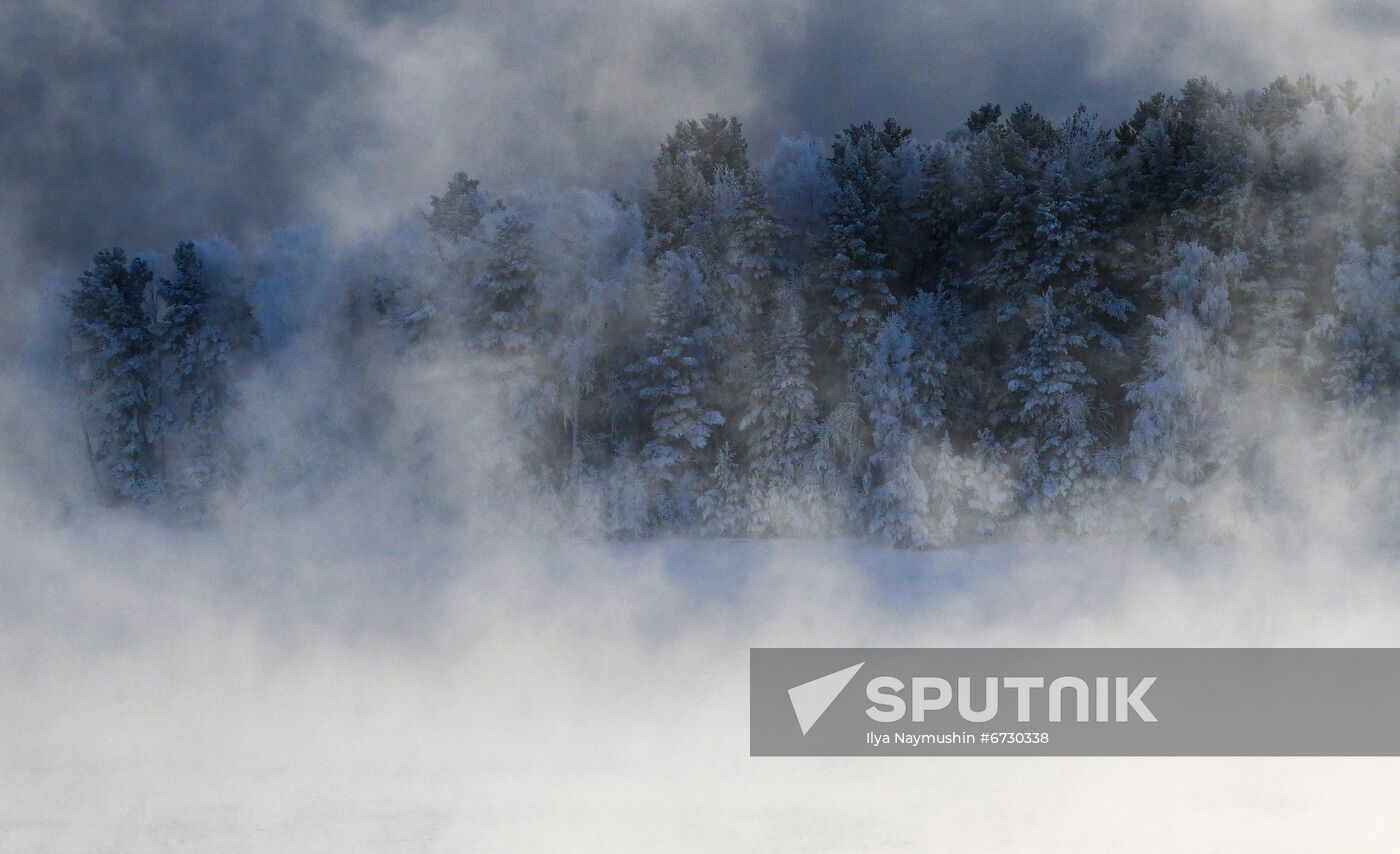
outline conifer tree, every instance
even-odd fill
[[[1082,333],[1076,331],[1070,315],[1050,289],[1037,304],[1032,336],[1025,351],[1018,354],[1005,377],[1015,405],[1011,418],[1024,431],[1016,443],[1022,465],[1021,489],[1026,506],[1033,512],[1060,512],[1070,517],[1084,503],[1083,482],[1095,472],[1096,439],[1093,422],[1102,414],[1095,411],[1095,381],[1079,357],[1088,344]]]
[[[784,234],[768,210],[767,200],[759,177],[752,173],[740,175],[721,167],[715,172],[713,217],[702,232],[692,231],[699,244],[691,247],[707,281],[704,329],[698,331],[717,382],[711,389],[709,404],[723,412],[743,413],[752,390],[767,313],[772,310],[782,269],[779,248]]]
[[[899,189],[889,163],[909,137],[909,132],[890,120],[879,130],[869,123],[850,127],[835,140],[829,162],[836,192],[828,211],[827,261],[822,278],[841,363],[849,370],[856,370],[871,346],[884,318],[897,302],[893,289],[894,272],[890,260],[891,236],[899,210]]]
[[[1188,508],[1198,486],[1227,460],[1231,454],[1230,417],[1233,399],[1238,392],[1235,359],[1236,345],[1229,332],[1232,313],[1232,292],[1238,292],[1246,260],[1239,250],[1220,256],[1199,244],[1179,244],[1174,251],[1175,264],[1153,279],[1162,313],[1148,317],[1150,332],[1140,376],[1130,386],[1126,399],[1137,408],[1128,442],[1130,473],[1151,488],[1153,523],[1162,528],[1170,528]]]
[[[1083,109],[1054,124],[1026,104],[1007,112],[986,104],[946,138],[921,146],[895,121],[847,127],[830,146],[787,139],[761,178],[737,120],[716,115],[677,124],[653,161],[654,186],[640,204],[588,191],[523,190],[517,198],[537,226],[489,199],[475,180],[458,173],[425,216],[352,248],[333,249],[310,230],[272,236],[256,260],[258,311],[271,378],[297,362],[298,342],[328,342],[342,393],[307,401],[297,423],[322,422],[318,439],[266,467],[288,471],[291,456],[329,481],[385,437],[402,438],[408,479],[428,481],[444,431],[404,423],[394,383],[451,362],[499,393],[492,402],[470,381],[473,402],[522,434],[530,485],[564,493],[557,507],[604,518],[617,537],[664,531],[854,533],[921,547],[999,529],[1013,516],[1081,528],[1120,497],[1113,476],[1158,497],[1147,513],[1168,525],[1187,513],[1220,469],[1257,488],[1288,465],[1257,427],[1299,400],[1331,402],[1327,425],[1362,423],[1383,438],[1400,392],[1400,266],[1400,151],[1394,144],[1400,110],[1393,92],[1326,88],[1304,77],[1238,96],[1202,79],[1148,98],[1111,134]],[[172,275],[153,291],[147,267],[115,250],[99,254],[67,302],[74,355],[85,383],[83,420],[99,491],[113,501],[147,501],[163,493],[196,507],[227,477],[226,430],[234,355],[251,327],[190,244],[179,245]],[[502,458],[490,476],[520,481],[519,460]],[[199,245],[210,271],[223,269],[212,243]],[[465,344],[469,360],[446,359]]]
[[[458,172],[451,179],[447,190],[443,196],[431,196],[430,211],[427,216],[429,230],[442,240],[455,241],[472,235],[480,225],[483,215],[485,204],[479,181],[471,178],[465,172]]]
[[[698,498],[697,503],[705,529],[711,535],[730,537],[748,533],[746,489],[733,451],[726,442],[716,452],[714,466],[709,475],[708,485]]]
[[[932,447],[925,445],[920,452],[918,463],[925,480],[929,498],[928,527],[930,544],[941,545],[951,542],[959,533],[963,508],[969,502],[966,464],[955,451],[949,434],[945,431]]]
[[[684,253],[697,273],[693,306],[685,330],[695,343],[695,357],[704,362],[709,379],[698,401],[703,408],[721,413],[742,413],[750,389],[756,361],[755,343],[761,336],[760,322],[780,269],[779,246],[783,233],[771,214],[761,179],[749,166],[746,143],[738,120],[711,114],[702,119],[679,122],[653,163],[654,185],[645,205],[648,257],[655,263],[668,252]],[[737,444],[739,435],[723,437]]]
[[[723,268],[725,276],[738,281],[752,304],[749,311],[760,316],[773,302],[780,287],[787,264],[781,255],[781,248],[788,237],[788,232],[774,217],[760,176],[752,172],[728,178],[734,183],[735,200],[723,243]],[[753,320],[742,316],[738,326],[746,333],[754,332]],[[728,288],[730,295],[739,293],[739,288]]]
[[[1016,500],[1015,485],[1006,457],[1005,447],[994,438],[990,429],[985,427],[979,429],[973,453],[964,460],[965,527],[974,532],[985,536],[993,533],[1014,513]]]
[[[749,438],[749,468],[758,490],[783,489],[795,483],[802,456],[814,437],[817,418],[815,390],[811,375],[812,365],[799,300],[801,295],[790,289],[785,294],[773,316],[767,351],[759,366],[750,405],[739,426]]]
[[[750,170],[745,139],[738,118],[709,114],[702,119],[681,121],[667,138],[653,164],[654,187],[645,204],[646,227],[656,255],[696,243],[691,229],[710,220],[714,211],[714,186],[719,175],[747,176]]]
[[[523,441],[526,470],[541,489],[553,474],[555,444],[563,439],[557,432],[555,416],[568,408],[568,399],[573,391],[561,388],[558,377],[548,370],[547,356],[557,353],[556,341],[540,309],[541,269],[530,223],[514,213],[505,215],[489,240],[485,267],[474,283],[472,318],[473,346],[491,358],[484,360],[484,374],[495,383],[500,414],[509,421]],[[581,376],[564,378],[577,382]]]
[[[489,255],[485,270],[476,282],[476,345],[497,355],[521,355],[530,353],[540,330],[536,311],[538,298],[538,266],[529,223],[518,215],[510,214],[503,219],[489,243]]]
[[[924,425],[915,422],[915,382],[912,365],[913,343],[902,320],[896,315],[889,318],[882,326],[863,368],[859,384],[870,424],[872,449],[864,482],[864,503],[869,518],[868,531],[900,546],[924,547],[933,543],[937,537],[928,525],[929,503],[928,489],[918,465],[924,451]]]
[[[179,458],[170,488],[177,501],[187,509],[198,508],[209,493],[229,474],[224,445],[224,421],[229,398],[229,380],[227,366],[229,343],[212,310],[210,290],[204,268],[192,242],[180,242],[174,254],[174,278],[160,280],[159,293],[164,306],[159,345],[162,363],[169,383],[167,401],[171,429],[179,445]]]
[[[669,252],[657,261],[656,303],[651,324],[645,335],[646,356],[631,368],[641,398],[649,412],[649,437],[641,451],[644,464],[658,485],[658,513],[670,521],[683,522],[690,517],[690,489],[698,453],[707,447],[713,429],[726,421],[719,412],[705,407],[700,400],[707,370],[700,357],[699,348],[691,332],[691,317],[697,290],[702,289],[704,282],[692,257]]]
[[[975,136],[1000,121],[1002,112],[1000,104],[985,103],[971,113],[965,121],[965,125],[968,131]]]
[[[1353,412],[1377,414],[1385,404],[1393,403],[1400,381],[1400,261],[1388,244],[1369,252],[1356,240],[1346,242],[1342,258],[1335,268],[1332,291],[1334,310],[1319,317],[1309,335],[1323,348],[1321,381],[1332,399]]]
[[[158,394],[155,355],[154,320],[149,288],[153,274],[142,258],[127,259],[120,247],[96,253],[92,267],[83,273],[68,302],[80,369],[86,393],[88,449],[100,490],[109,500],[144,502],[152,499],[160,492],[156,454],[155,402]]]

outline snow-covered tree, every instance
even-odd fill
[[[784,137],[780,139],[771,159],[764,165],[763,178],[776,218],[789,230],[789,240],[784,253],[796,262],[805,264],[811,260],[811,252],[819,243],[819,238],[825,227],[825,217],[834,189],[824,146],[817,140],[806,135],[799,137]]]
[[[1034,512],[1059,513],[1074,521],[1074,514],[1086,501],[1084,493],[1088,479],[1095,474],[1098,445],[1094,424],[1101,414],[1095,411],[1096,383],[1080,357],[1088,343],[1082,333],[1075,331],[1070,312],[1060,305],[1055,293],[1048,290],[1035,309],[1033,333],[1025,351],[1018,354],[1006,375],[1007,386],[1016,405],[1011,419],[1025,431],[1015,444],[1022,466],[1021,490],[1027,508]]]
[[[470,178],[465,172],[458,172],[452,178],[444,195],[431,197],[430,211],[427,216],[430,231],[441,239],[449,241],[458,240],[472,235],[480,225],[486,205],[486,201],[478,180]]]
[[[965,313],[962,306],[947,292],[936,294],[923,292],[904,302],[899,311],[899,318],[907,330],[913,345],[910,361],[910,370],[914,385],[912,410],[922,428],[943,429],[949,420],[950,410],[965,406],[967,397],[975,391],[969,387],[973,380],[966,373],[965,339],[967,334]]]
[[[539,264],[532,242],[531,227],[522,217],[511,213],[503,219],[489,243],[490,253],[485,270],[475,283],[476,296],[474,332],[474,345],[500,355],[510,354],[517,355],[530,352],[540,331],[537,313]]]
[[[1196,490],[1232,453],[1230,416],[1238,388],[1235,362],[1236,346],[1229,332],[1232,313],[1232,294],[1238,291],[1246,260],[1239,250],[1219,255],[1198,244],[1179,244],[1174,251],[1174,265],[1153,279],[1162,313],[1148,318],[1150,331],[1142,372],[1128,390],[1127,400],[1137,408],[1128,443],[1130,472],[1162,502],[1154,521],[1166,528],[1187,508]]]
[[[964,509],[961,515],[966,529],[984,536],[991,535],[1014,514],[1016,501],[1015,482],[1006,459],[1006,450],[993,436],[990,429],[983,428],[979,431],[973,453],[962,460],[964,480]]]
[[[697,503],[705,531],[711,535],[729,537],[743,535],[749,531],[747,508],[746,486],[742,477],[732,449],[726,442],[715,453],[715,463],[703,492],[698,496]]]
[[[178,457],[170,473],[170,493],[183,508],[198,510],[208,495],[230,474],[224,427],[230,395],[228,368],[229,342],[214,311],[212,295],[203,264],[191,242],[179,243],[173,256],[174,276],[160,281],[159,294],[164,307],[160,331],[159,352],[168,383],[165,405],[173,441],[178,442]]]
[[[769,295],[780,272],[780,260],[777,253],[782,230],[770,213],[760,179],[753,173],[737,174],[720,167],[710,188],[711,218],[703,223],[704,229],[689,246],[692,251],[704,256],[704,263],[716,285],[714,307],[725,315],[719,322],[730,335],[751,331],[751,321]]]
[[[154,329],[154,307],[149,288],[154,274],[140,257],[129,260],[120,248],[98,252],[68,301],[80,380],[84,386],[88,451],[100,491],[110,500],[144,502],[160,493],[155,410],[159,392]]]
[[[1151,94],[1111,133],[1083,108],[1056,123],[1025,104],[1007,112],[987,104],[945,137],[921,144],[893,120],[847,127],[829,147],[806,138],[781,140],[772,159],[755,169],[739,121],[717,115],[679,123],[652,161],[654,183],[643,196],[530,186],[499,202],[463,173],[423,211],[343,245],[314,225],[271,233],[250,262],[249,313],[257,311],[257,346],[247,346],[249,318],[225,322],[232,281],[206,243],[177,249],[172,277],[155,290],[144,263],[102,253],[68,302],[73,350],[84,381],[84,420],[99,491],[116,501],[164,496],[195,505],[224,479],[223,432],[234,381],[250,395],[282,394],[288,422],[266,441],[238,445],[245,485],[258,476],[320,496],[376,454],[442,518],[450,518],[454,481],[474,480],[471,490],[518,486],[563,521],[602,516],[611,536],[677,532],[856,534],[925,547],[1021,523],[1086,528],[1127,495],[1151,495],[1146,514],[1167,527],[1198,501],[1216,469],[1265,494],[1288,461],[1270,455],[1270,429],[1296,404],[1333,404],[1320,423],[1381,442],[1400,403],[1400,269],[1400,102],[1392,88],[1326,87],[1305,78],[1238,95],[1198,78],[1174,94]],[[452,418],[430,418],[439,396],[464,402]],[[458,479],[452,461],[489,459]],[[479,416],[497,432],[456,429]],[[443,445],[470,433],[482,447]]]
[[[926,427],[916,413],[915,386],[912,363],[913,342],[902,320],[897,315],[889,317],[882,326],[869,353],[859,381],[870,427],[872,448],[864,483],[864,503],[869,517],[868,532],[898,545],[920,547],[930,545],[937,538],[929,526],[929,498],[927,486],[917,464],[923,454],[923,432]]]
[[[739,426],[749,437],[749,467],[758,488],[762,490],[793,483],[804,453],[814,438],[817,419],[815,390],[811,374],[812,364],[798,293],[791,289],[784,294],[774,316],[763,359],[759,364],[750,405]]]
[[[828,164],[836,191],[827,212],[827,243],[821,280],[842,363],[852,370],[859,365],[896,300],[890,284],[894,274],[890,266],[889,239],[899,191],[888,160],[907,137],[907,132],[895,125],[880,131],[868,123],[847,129],[836,141]]]
[[[869,447],[860,404],[848,399],[835,407],[817,423],[813,449],[800,466],[797,496],[789,520],[795,532],[857,534],[864,533],[861,485],[865,476],[864,465]]]
[[[544,368],[551,341],[539,311],[540,267],[530,224],[517,214],[508,214],[502,219],[489,242],[489,253],[483,273],[475,280],[471,345],[489,357],[485,363],[486,375],[498,384],[501,412],[519,432],[529,450],[528,470],[541,477],[545,476],[547,436],[560,405],[561,391]]]
[[[711,403],[721,411],[742,412],[747,403],[760,354],[766,313],[772,310],[783,271],[779,250],[784,232],[771,215],[760,179],[754,173],[737,174],[719,167],[712,187],[713,215],[694,250],[707,282],[704,331],[697,330],[715,372],[716,385]]]
[[[681,121],[667,138],[653,164],[653,191],[647,198],[645,209],[647,230],[657,254],[696,244],[692,230],[709,221],[714,213],[714,186],[718,175],[725,172],[735,176],[747,176],[750,170],[746,143],[738,118],[710,114],[702,119]]]
[[[642,449],[643,462],[658,484],[658,503],[675,522],[690,518],[688,481],[693,478],[697,452],[707,448],[713,429],[726,421],[719,412],[702,406],[701,395],[707,371],[699,356],[699,348],[690,330],[697,291],[703,291],[704,281],[692,257],[669,252],[658,259],[655,306],[651,325],[646,334],[646,356],[630,369],[637,381],[638,393],[650,414],[648,439]]]
[[[1353,239],[1347,242],[1342,258],[1335,268],[1332,291],[1335,310],[1319,316],[1311,333],[1324,350],[1322,380],[1331,398],[1356,411],[1374,413],[1383,404],[1393,404],[1396,391],[1400,386],[1400,264],[1392,247],[1385,244],[1370,252]]]

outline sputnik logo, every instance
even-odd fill
[[[789,697],[802,733],[805,736],[811,728],[821,717],[854,677],[865,661],[846,668],[798,685],[788,690]]]

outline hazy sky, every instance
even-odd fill
[[[311,216],[352,228],[410,208],[462,167],[501,191],[532,181],[605,186],[642,182],[652,150],[678,118],[715,110],[740,116],[759,155],[780,132],[828,135],[848,122],[894,115],[924,138],[938,137],[983,101],[1033,102],[1049,115],[1063,114],[1081,101],[1114,122],[1141,96],[1203,73],[1236,90],[1258,86],[1283,73],[1372,82],[1385,76],[1383,58],[1400,55],[1400,12],[1383,0],[1198,0],[1169,4],[1091,0],[992,0],[988,2],[863,2],[696,0],[352,0],[239,0],[9,0],[0,14],[0,270],[31,277],[44,260],[72,264],[102,245],[169,247],[178,238],[218,232],[241,237]]]

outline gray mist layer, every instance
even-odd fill
[[[311,217],[350,229],[383,220],[434,190],[456,169],[466,169],[495,188],[510,189],[536,180],[599,187],[641,183],[652,150],[678,118],[714,111],[742,118],[756,150],[767,151],[780,132],[825,136],[852,122],[894,116],[928,140],[959,123],[972,104],[1033,102],[1046,115],[1065,115],[1080,101],[1114,122],[1142,95],[1203,73],[1230,88],[1256,85],[1282,73],[1376,80],[1396,48],[1400,25],[1393,8],[1376,1],[1147,4],[1117,2],[832,4],[808,0],[579,4],[554,0],[383,0],[225,3],[160,0],[19,0],[0,9],[0,268],[8,291],[59,265],[71,269],[101,245],[170,246],[178,239],[216,233],[240,237]]]

